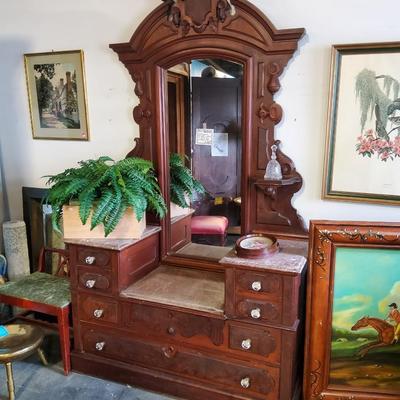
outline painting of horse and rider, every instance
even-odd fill
[[[329,381],[331,385],[350,387],[357,389],[378,389],[383,392],[400,391],[400,250],[345,247],[338,247],[336,253],[333,306],[332,313],[332,326],[330,372]]]

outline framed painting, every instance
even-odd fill
[[[79,50],[69,51],[29,54],[25,54],[25,69],[28,93],[33,139],[84,140],[89,140],[89,134],[85,84],[83,51]]]
[[[340,200],[398,204],[400,200],[400,182],[397,178],[397,172],[400,166],[400,42],[398,43],[383,43],[333,46],[329,105],[323,189],[323,198]]]
[[[312,221],[310,228],[309,273],[308,277],[304,391],[304,398],[308,400],[367,400],[400,399],[400,224],[359,223],[323,221]]]

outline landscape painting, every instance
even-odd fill
[[[25,61],[33,134],[33,138],[46,139],[64,139],[87,140],[88,134],[83,66],[83,55],[81,51],[72,51],[70,52],[57,52],[25,55]]]
[[[329,384],[350,389],[368,391],[379,391],[379,393],[400,393],[400,311],[400,249],[338,247],[336,251],[334,274],[334,291],[332,319],[331,354]]]

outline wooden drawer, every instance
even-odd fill
[[[101,293],[108,294],[112,292],[112,279],[110,271],[101,271],[97,268],[88,268],[80,267],[77,272],[78,278],[78,285],[79,289],[83,289],[91,291],[94,293]]]
[[[276,301],[280,301],[282,294],[282,277],[278,275],[270,273],[260,273],[244,270],[236,271],[235,282],[236,291],[243,294],[253,296],[260,296]]]
[[[281,303],[277,303],[272,301],[242,298],[238,297],[236,305],[236,315],[240,318],[244,318],[254,322],[262,322],[277,323],[281,323],[282,319],[282,307]]]
[[[112,261],[112,253],[109,251],[101,249],[86,247],[79,247],[77,250],[77,264],[85,266],[93,266],[105,268],[110,268]]]
[[[78,319],[89,322],[103,323],[114,324],[118,324],[119,320],[119,311],[118,302],[114,300],[98,297],[88,294],[82,294],[82,293],[78,295],[78,310],[79,314]]]
[[[124,337],[109,332],[83,328],[82,333],[84,351],[100,356],[122,360],[126,362],[132,362],[155,369],[163,370],[173,374],[194,379],[209,384],[226,388],[230,390],[238,390],[248,394],[255,393],[264,395],[264,399],[277,399],[279,387],[279,369],[271,367],[257,368],[238,361],[234,363],[226,360],[218,359],[206,354],[165,343],[161,344]]]
[[[261,356],[270,362],[276,363],[280,363],[281,341],[281,332],[276,329],[264,327],[252,327],[236,324],[231,324],[229,328],[229,345],[230,349],[236,350]]]
[[[127,303],[123,305],[124,325],[134,332],[144,336],[151,335],[168,340],[173,338],[177,340],[192,341],[204,346],[212,347],[222,345],[224,341],[224,327],[225,323],[222,319],[206,317],[167,309],[138,304]]]

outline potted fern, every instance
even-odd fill
[[[95,160],[80,161],[78,167],[67,169],[61,173],[49,177],[47,184],[51,185],[45,201],[53,207],[52,220],[53,226],[57,231],[61,230],[61,218],[63,217],[64,238],[96,238],[135,239],[140,238],[145,228],[145,213],[147,209],[154,212],[161,218],[166,214],[166,207],[151,162],[138,158],[127,158],[117,162],[108,157],[101,157]]]
[[[170,196],[171,200],[170,209],[170,214],[171,218],[182,215],[187,215],[190,211],[190,199],[196,194],[203,194],[205,190],[202,184],[198,180],[194,178],[190,169],[185,166],[183,158],[179,154],[171,153],[169,161],[170,175]]]

